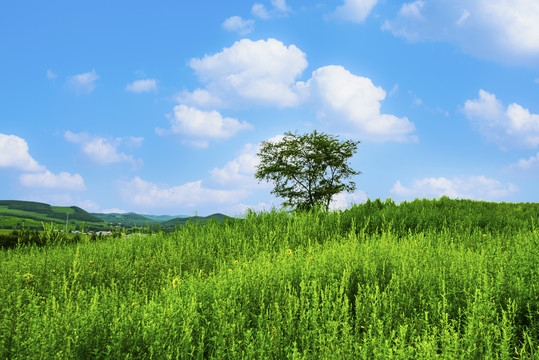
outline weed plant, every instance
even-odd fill
[[[400,204],[376,201],[333,212],[288,213],[284,211],[248,212],[240,219],[186,224],[170,234],[91,241],[83,236],[78,243],[48,242],[45,246],[25,245],[0,251],[0,359],[229,359],[248,358],[281,359],[534,359],[539,357],[539,237],[536,207],[513,204],[489,204],[443,199]],[[492,214],[482,214],[490,205]]]

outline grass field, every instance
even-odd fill
[[[235,359],[239,358],[304,359],[535,359],[539,355],[539,233],[535,226],[537,219],[537,203],[527,206],[503,205],[505,220],[493,219],[499,206],[443,200],[420,203],[411,206],[377,202],[356,206],[344,212],[296,214],[276,211],[246,214],[243,220],[211,221],[207,225],[189,224],[168,235],[111,239],[98,242],[83,241],[72,245],[29,246],[0,252],[0,303],[0,358],[21,359],[62,358],[81,359]],[[490,212],[482,217],[486,205]]]

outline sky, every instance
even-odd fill
[[[335,195],[330,208],[339,209],[371,199],[390,198],[397,202],[422,198],[448,197],[503,202],[539,202],[539,2],[533,0],[424,0],[410,1],[360,0],[100,1],[0,1],[0,199],[37,201],[62,206],[78,206],[90,212],[135,212],[143,214],[209,215],[217,212],[240,217],[249,207],[257,212],[279,206],[284,200],[271,195],[272,184],[254,179],[261,141],[278,141],[285,132],[309,133],[315,130],[346,140],[360,141],[356,153],[349,161],[351,168],[362,173],[347,180],[356,182],[356,192]]]

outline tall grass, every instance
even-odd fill
[[[371,202],[340,212],[318,212],[290,214],[282,211],[247,213],[243,219],[222,222],[211,221],[205,225],[187,224],[171,234],[92,241],[85,239],[76,244],[49,244],[45,246],[24,246],[0,252],[0,358],[18,359],[65,358],[111,359],[256,358],[283,359],[355,358],[374,359],[503,359],[539,357],[539,232],[534,228],[537,217],[521,218],[509,211],[503,222],[478,224],[473,211],[460,210],[458,201],[449,201],[438,215],[445,211],[445,220],[427,222],[430,213],[410,210],[409,205]],[[469,203],[466,208],[482,207],[482,203]],[[437,201],[423,204],[435,208]]]

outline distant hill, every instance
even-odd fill
[[[164,231],[174,229],[178,225],[183,225],[190,221],[195,222],[202,223],[202,224],[213,219],[221,222],[225,219],[232,219],[224,214],[217,213],[204,217],[196,216],[184,218],[177,218],[173,219],[160,223],[161,229],[166,230]]]
[[[191,217],[183,215],[174,216],[166,215],[143,215],[135,213],[89,213],[78,207],[74,206],[66,207],[52,206],[48,204],[36,202],[11,200],[0,200],[0,228],[7,229],[16,229],[23,226],[38,229],[42,229],[42,222],[48,223],[52,222],[64,225],[66,222],[67,214],[69,214],[69,226],[72,231],[84,222],[87,229],[101,230],[110,228],[110,224],[119,225],[126,228],[130,228],[134,226],[141,227],[151,226],[154,229],[161,229],[164,231],[173,231],[177,224],[182,225],[189,221],[193,221],[201,223],[214,219],[221,221],[229,217],[219,213],[210,215],[206,217],[195,216]]]
[[[153,215],[143,214],[141,215],[147,218],[161,222],[162,222],[177,218],[188,218],[191,216],[183,215],[178,215],[174,216],[168,215]]]
[[[141,227],[147,225],[151,225],[159,223],[159,221],[153,220],[148,217],[131,212],[129,213],[93,213],[91,214],[101,219],[109,224],[111,223],[116,224],[120,224],[123,226],[129,227],[136,226]]]
[[[41,228],[43,222],[53,222],[59,224],[65,224],[67,216],[69,215],[69,223],[78,225],[84,222],[89,224],[87,225],[104,226],[103,220],[93,215],[78,207],[74,206],[66,207],[52,206],[48,204],[37,202],[10,200],[0,200],[0,228],[16,228],[23,224],[28,227]]]

